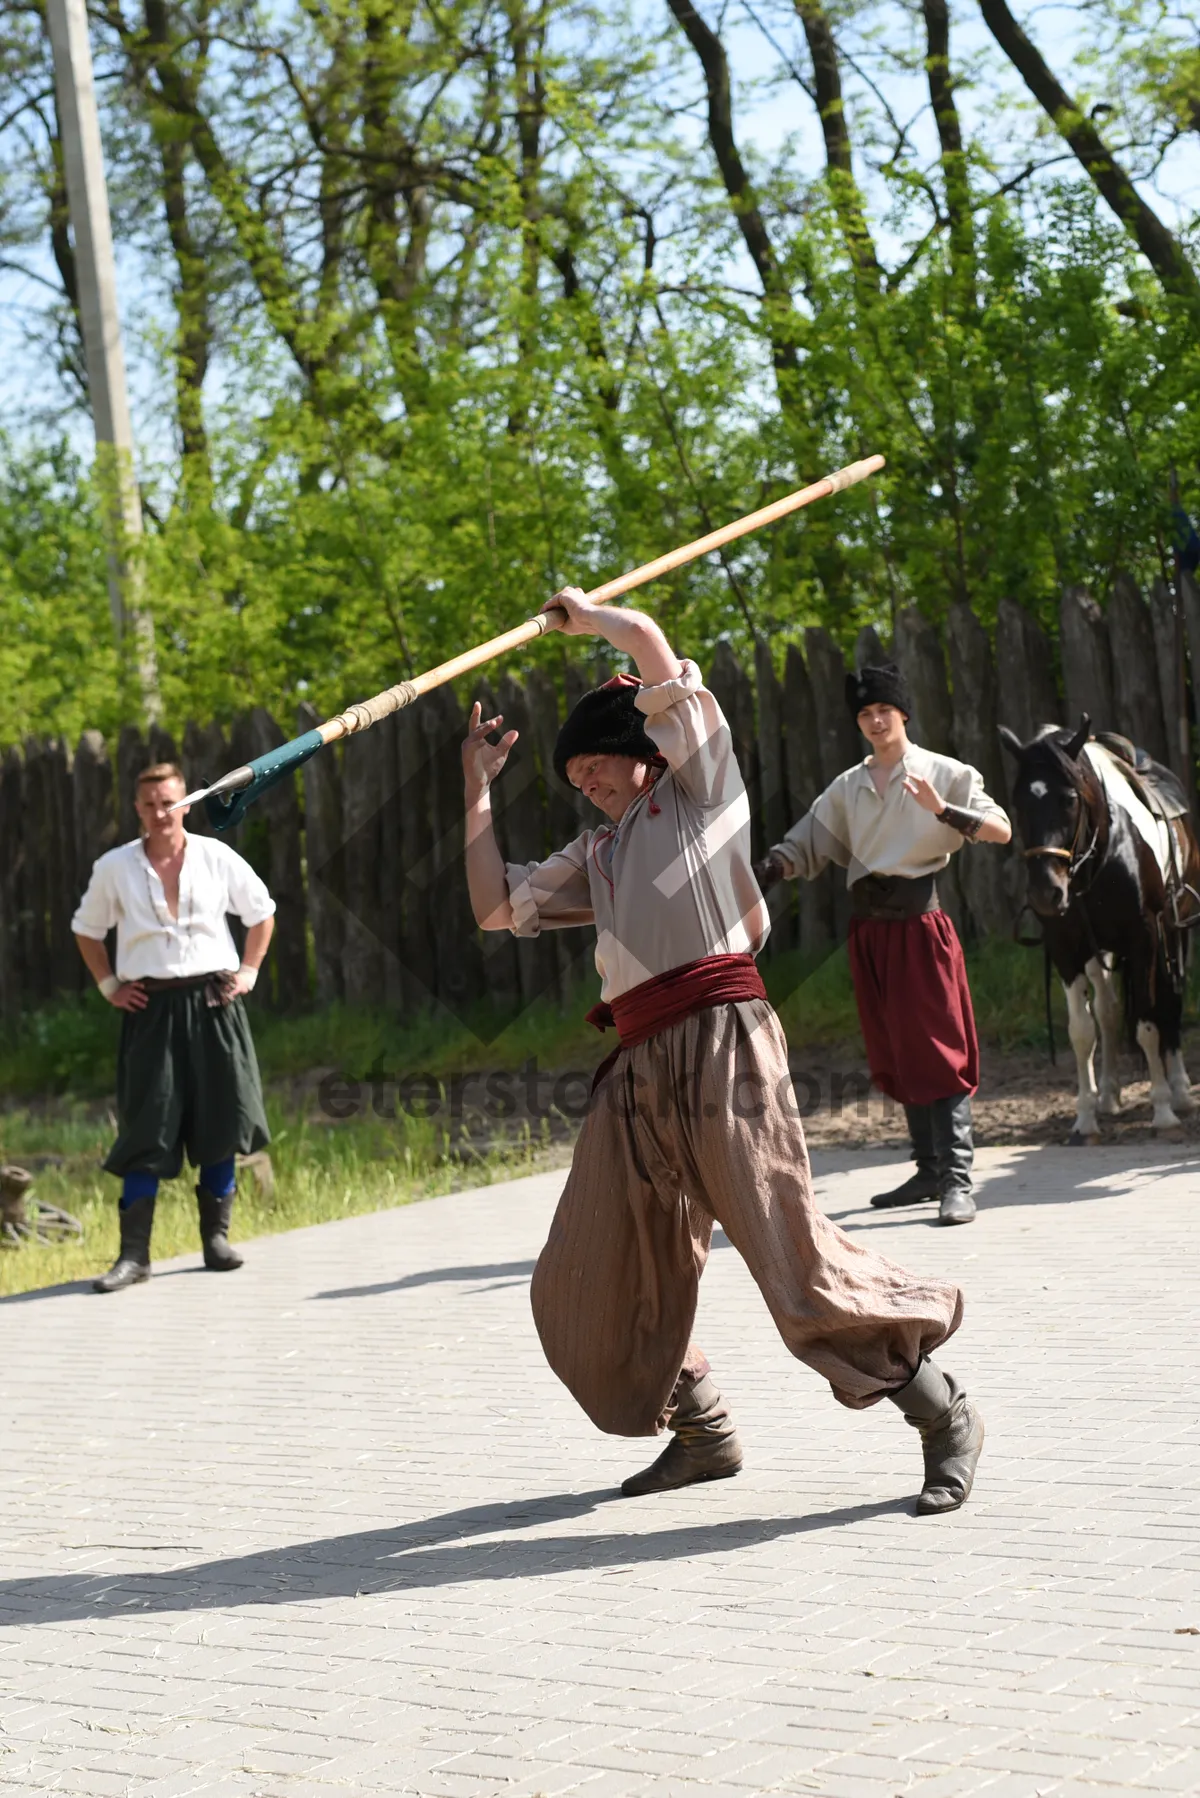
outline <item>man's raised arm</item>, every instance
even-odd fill
[[[486,740],[503,723],[502,715],[482,722],[480,702],[473,705],[468,734],[462,749],[466,811],[465,828],[465,851],[468,888],[475,921],[483,930],[511,930],[513,921],[504,861],[495,838],[490,795],[491,781],[500,773],[519,734],[512,729],[495,745]]]
[[[645,614],[633,610],[596,604],[586,599],[581,589],[568,586],[548,602],[543,610],[557,607],[567,612],[567,622],[562,628],[566,635],[597,635],[609,641],[615,649],[631,657],[645,686],[657,686],[679,678],[684,669],[659,626]]]

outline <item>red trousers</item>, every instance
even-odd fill
[[[925,1105],[977,1089],[979,1057],[975,1022],[961,945],[950,916],[938,910],[902,919],[852,918],[849,926],[848,951],[859,1017],[873,1081],[882,1092],[905,1105]]]

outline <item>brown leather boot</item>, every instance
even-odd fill
[[[736,1428],[710,1373],[680,1390],[668,1426],[674,1437],[668,1446],[648,1468],[622,1482],[622,1495],[637,1496],[674,1489],[694,1483],[734,1476],[742,1467],[742,1454]]]
[[[926,1356],[908,1385],[887,1397],[900,1408],[906,1420],[919,1431],[923,1446],[925,1479],[916,1507],[918,1515],[936,1514],[959,1508],[969,1498],[985,1435],[982,1417],[952,1376],[946,1374]]]

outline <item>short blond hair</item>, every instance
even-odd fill
[[[170,762],[162,762],[151,765],[137,775],[136,787],[139,792],[143,787],[170,779],[176,779],[186,786],[186,781],[182,771],[177,764]]]

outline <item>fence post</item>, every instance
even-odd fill
[[[996,636],[997,702],[998,721],[1013,731],[1023,744],[1031,740],[1045,724],[1061,724],[1063,715],[1054,674],[1053,653],[1049,639],[1035,619],[1017,601],[1005,597],[998,603]]]
[[[1085,586],[1071,585],[1063,590],[1060,613],[1060,636],[1068,727],[1077,728],[1081,714],[1088,714],[1093,730],[1110,730],[1116,727],[1109,637],[1105,617]]]
[[[916,711],[909,732],[918,744],[936,753],[953,755],[953,718],[945,658],[936,628],[916,606],[908,606],[897,613],[894,645],[896,659],[911,689]],[[962,935],[968,934],[968,919],[973,926],[977,920],[965,897],[958,855],[954,856],[938,878],[939,899]]]
[[[472,915],[470,930],[484,962],[484,984],[479,994],[496,999],[500,1016],[514,1018],[521,1004],[522,977],[518,959],[518,944],[509,932],[478,932]],[[502,774],[491,790],[493,824],[498,848],[504,861],[521,859],[512,839],[520,843],[523,833],[519,815],[523,781],[529,777],[529,744],[516,744]],[[504,729],[516,728],[495,690],[485,682],[476,687],[471,697],[479,701],[484,720],[504,712]],[[444,875],[465,891],[465,865],[456,859]],[[532,980],[532,970],[526,969],[526,978]]]
[[[989,793],[999,799],[1005,790],[998,731],[996,673],[986,630],[967,604],[959,602],[950,607],[945,625],[952,682],[953,743],[956,755],[979,770]],[[996,847],[965,845],[957,858],[961,886],[980,933],[1003,933],[1009,928],[1020,902],[1010,890],[1012,855]]]
[[[21,751],[15,746],[9,749],[0,768],[0,838],[5,849],[0,861],[0,989],[5,1015],[11,1016],[21,1009],[27,995],[28,971],[24,960],[22,918],[26,848],[26,823],[24,763]]]
[[[944,656],[936,628],[915,605],[898,612],[895,631],[895,655],[912,693],[916,711],[908,731],[914,741],[937,753],[951,753],[952,733],[952,710]]]
[[[141,833],[135,809],[137,775],[150,764],[148,746],[136,726],[126,724],[120,731],[117,748],[117,781],[116,804],[119,843],[135,841]]]
[[[1107,615],[1110,642],[1116,728],[1161,763],[1167,760],[1167,740],[1160,692],[1154,628],[1151,614],[1134,579],[1124,571],[1116,574]]]
[[[521,733],[513,755],[521,759],[513,769],[511,757],[503,778],[515,777],[509,790],[507,812],[509,858],[518,863],[544,859],[547,836],[547,809],[543,797],[543,770],[538,768],[537,739],[530,700],[524,686],[508,674],[500,682],[499,699],[505,729],[515,728]],[[516,940],[521,996],[525,1005],[536,999],[559,1000],[558,958],[553,936],[560,933],[547,932],[535,940]]]
[[[861,629],[856,637],[853,664],[856,672],[868,666],[877,666],[885,664],[891,659],[884,647],[874,626],[868,624]]]
[[[258,804],[267,828],[265,879],[276,904],[275,931],[268,963],[268,973],[277,1008],[286,1011],[306,1004],[309,994],[305,901],[300,838],[300,815],[295,779],[292,775],[269,789]],[[264,708],[255,707],[249,716],[249,736],[254,757],[281,746],[286,740],[283,730]]]
[[[813,689],[801,647],[792,642],[787,649],[784,680],[786,720],[785,746],[790,812],[788,827],[805,814],[824,786],[816,708]],[[840,871],[827,870],[814,881],[797,881],[797,907],[800,948],[805,955],[816,956],[830,948],[836,935],[834,882],[842,879]]]
[[[380,812],[383,799],[381,757],[375,731],[359,737],[352,736],[345,741],[342,768],[343,834],[340,854],[345,910],[343,944],[344,987],[347,1003],[365,1006],[378,1005],[383,988],[383,953],[379,933]]]
[[[189,719],[185,729],[181,764],[189,792],[210,784],[231,767],[230,753],[221,725],[215,722],[203,728]],[[189,808],[186,827],[190,834],[215,835],[202,806]]]
[[[70,929],[78,888],[74,824],[72,780],[69,751],[61,737],[47,742],[45,763],[47,820],[48,941],[50,956],[52,990],[74,992],[81,990],[85,971]]]
[[[331,886],[335,874],[330,865],[342,841],[342,812],[338,763],[339,748],[334,745],[308,759],[302,770],[304,801],[304,836],[307,916],[312,936],[316,1000],[319,1005],[330,1005],[344,999],[342,954],[344,935],[343,912]],[[298,734],[315,728],[322,720],[315,707],[305,701],[297,707],[296,725]]]
[[[88,884],[94,862],[116,844],[117,828],[114,804],[113,768],[103,736],[97,730],[85,730],[80,736],[72,766],[72,795],[77,885],[79,895]]]
[[[1188,718],[1188,659],[1181,599],[1178,606],[1167,583],[1160,577],[1155,577],[1150,588],[1150,602],[1159,690],[1165,729],[1168,765],[1181,780],[1191,805],[1196,803],[1195,768],[1191,752]]]

